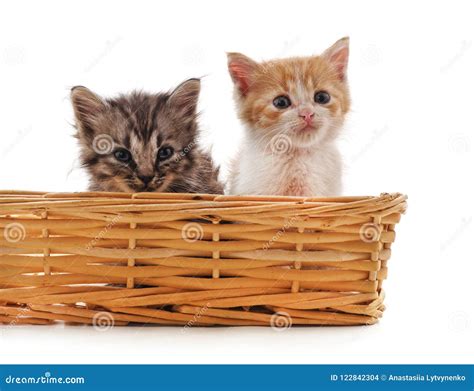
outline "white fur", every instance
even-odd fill
[[[234,160],[229,189],[230,194],[267,195],[320,196],[333,196],[341,194],[342,161],[334,141],[330,140],[316,146],[298,147],[292,146],[289,150],[282,153],[276,153],[252,138],[252,132],[248,132],[241,146],[239,156]]]

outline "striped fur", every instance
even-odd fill
[[[141,92],[135,92],[112,99],[103,99],[84,87],[74,87],[71,92],[71,97],[75,115],[77,132],[76,136],[79,140],[81,163],[90,175],[90,191],[146,192],[223,193],[223,188],[217,181],[218,170],[214,167],[210,156],[201,150],[197,144],[198,131],[197,118],[197,105],[201,82],[197,79],[190,79],[179,86],[171,93],[148,94]],[[125,163],[117,159],[116,154],[117,150],[126,150],[132,155],[132,161]],[[174,152],[168,159],[161,161],[158,157],[159,149],[171,146]],[[139,178],[148,178],[148,182]]]

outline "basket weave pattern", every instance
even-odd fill
[[[394,229],[406,207],[406,197],[400,194],[383,194],[379,197],[304,198],[286,197],[247,197],[180,194],[60,193],[0,192],[0,324],[49,324],[57,322],[92,324],[108,319],[116,326],[138,323],[191,326],[223,325],[228,326],[349,325],[374,324],[384,311],[382,283],[387,274],[387,265],[395,235]]]

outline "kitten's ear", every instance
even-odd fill
[[[168,99],[168,103],[173,109],[177,111],[185,118],[194,118],[197,111],[199,97],[201,85],[200,79],[194,78],[183,82],[177,87],[172,91]]]
[[[80,135],[90,135],[94,133],[93,129],[98,115],[105,110],[106,106],[104,100],[87,88],[82,86],[76,86],[71,89],[71,98],[79,134]]]
[[[254,72],[259,66],[259,64],[250,58],[240,53],[227,53],[228,61],[228,69],[233,81],[241,95],[244,96],[248,93],[252,82],[252,77]]]
[[[338,73],[338,77],[339,77],[341,81],[345,81],[347,77],[347,70],[349,54],[349,37],[345,37],[340,39],[323,53],[322,56],[324,58],[330,63],[334,66]]]

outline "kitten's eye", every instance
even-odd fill
[[[124,163],[128,163],[131,162],[132,158],[131,154],[128,150],[124,149],[117,149],[114,153],[114,157],[119,161]]]
[[[316,92],[314,97],[314,101],[319,104],[328,104],[331,98],[329,94],[325,91],[318,91],[320,92]]]
[[[281,109],[285,109],[291,106],[291,102],[289,98],[286,96],[278,96],[273,100],[273,104],[276,108]]]
[[[158,159],[161,161],[167,160],[168,159],[173,155],[174,151],[175,150],[171,147],[164,147],[160,149],[158,153]]]

